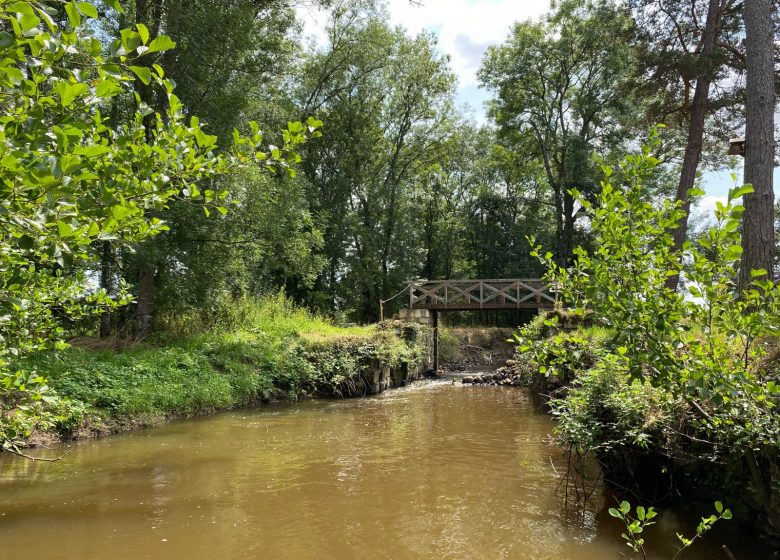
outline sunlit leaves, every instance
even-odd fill
[[[739,226],[744,209],[737,200],[753,190],[749,185],[731,190],[726,202],[717,204],[713,226],[684,248],[683,266],[673,248],[671,233],[682,214],[675,202],[657,202],[647,195],[646,183],[657,164],[646,147],[641,154],[627,156],[618,169],[605,168],[606,179],[596,203],[582,200],[592,222],[593,250],[575,249],[575,264],[563,269],[537,246],[533,252],[548,268],[547,280],[559,287],[559,293],[572,313],[590,313],[597,324],[607,328],[611,336],[594,369],[602,368],[608,359],[611,368],[620,363],[635,380],[658,387],[690,406],[692,417],[691,424],[717,445],[744,452],[760,445],[776,446],[780,438],[770,374],[756,365],[765,351],[760,343],[763,338],[780,334],[780,290],[763,270],[752,271],[753,284],[737,293],[736,277],[742,251]],[[552,339],[523,345],[528,356],[547,374],[575,362],[578,348]],[[667,287],[666,278],[682,273],[685,289],[680,293]],[[598,438],[581,433],[582,441],[597,444]]]
[[[0,3],[0,16],[11,24],[0,36],[0,93],[4,99],[0,123],[0,294],[0,382],[19,378],[8,370],[8,361],[40,349],[61,347],[66,324],[129,301],[123,292],[114,297],[95,287],[84,271],[84,265],[93,255],[93,243],[108,240],[121,244],[135,243],[163,231],[167,225],[151,215],[177,197],[186,197],[223,209],[224,192],[211,189],[200,191],[198,183],[255,163],[266,152],[258,125],[251,125],[249,138],[237,133],[234,149],[223,155],[215,154],[216,137],[206,134],[197,118],[184,124],[184,109],[159,65],[132,64],[137,58],[174,47],[174,42],[163,36],[152,39],[146,26],[122,30],[105,55],[102,45],[92,34],[89,20],[99,15],[91,3],[71,1],[64,4],[68,20],[61,28],[31,2]],[[167,113],[163,116],[137,99],[137,112],[122,123],[113,123],[111,129],[103,113],[105,100],[121,95],[132,100],[134,78],[158,90],[167,101]],[[299,122],[285,137],[289,140],[262,161],[264,166],[288,168],[299,159],[294,149],[311,133]],[[17,401],[0,391],[0,440],[15,446],[26,431],[15,422]]]
[[[164,51],[173,49],[176,45],[173,40],[166,36],[159,36],[152,40],[152,41],[149,45],[148,53],[152,53]]]
[[[130,66],[129,69],[146,85],[150,85],[152,80],[152,75],[151,71],[148,67],[142,66]]]

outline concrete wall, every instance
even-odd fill
[[[426,325],[431,325],[431,315],[428,309],[408,309],[404,308],[399,311],[397,318],[402,321]]]
[[[384,364],[377,360],[371,360],[370,364],[360,374],[364,382],[367,389],[367,394],[378,394],[389,388],[404,386],[417,379],[421,378],[429,371],[430,366],[427,359],[418,364],[403,363],[393,369],[389,364]]]

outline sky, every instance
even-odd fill
[[[469,104],[476,119],[482,122],[486,121],[483,103],[488,97],[488,93],[478,87],[477,72],[481,64],[483,54],[488,46],[499,44],[506,39],[514,22],[538,17],[548,11],[550,4],[548,0],[416,0],[388,0],[387,5],[391,25],[401,25],[413,36],[424,30],[437,34],[439,49],[451,57],[450,64],[458,79],[457,101],[461,106]],[[312,37],[317,41],[322,39],[321,29],[327,20],[327,13],[306,6],[298,8],[299,17],[304,21],[304,34]]]
[[[513,23],[520,20],[536,19],[549,10],[550,4],[548,0],[388,0],[387,5],[390,23],[403,26],[412,35],[424,30],[437,34],[439,49],[450,56],[452,69],[458,77],[457,101],[461,107],[467,107],[478,122],[486,122],[484,103],[490,96],[487,91],[480,89],[476,75],[481,63],[483,54],[488,46],[499,44],[505,40]],[[707,194],[701,200],[696,211],[710,216],[718,201],[725,202],[728,189],[734,186],[729,169],[719,172],[707,172],[703,174],[703,187]],[[309,7],[298,7],[299,18],[304,22],[304,34],[319,43],[323,38],[322,29],[328,19],[325,12]],[[780,180],[780,173],[775,171],[775,184]],[[737,176],[741,179],[742,169],[736,169]]]

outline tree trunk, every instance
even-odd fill
[[[143,266],[139,271],[138,282],[136,289],[136,335],[140,337],[146,336],[151,333],[154,305],[156,272],[154,268],[149,266]]]
[[[575,199],[569,192],[563,194],[564,200],[564,217],[562,237],[562,258],[564,266],[568,267],[571,263],[573,254],[574,246],[575,212],[574,213]]]
[[[561,192],[561,187],[554,183],[552,183],[554,198],[555,209],[556,243],[557,248],[556,263],[561,266],[566,266],[568,261],[568,256],[566,253],[564,230],[564,207],[563,196]]]
[[[687,237],[688,216],[690,212],[691,204],[690,192],[694,185],[702,150],[705,120],[708,104],[712,73],[711,58],[718,37],[720,17],[719,10],[719,0],[710,0],[705,27],[702,36],[701,51],[699,57],[699,64],[700,72],[696,79],[695,91],[692,103],[686,148],[676,195],[676,200],[683,202],[681,207],[685,214],[678,226],[673,232],[673,249],[681,255],[683,245]],[[679,282],[679,275],[674,275],[667,278],[667,287],[676,290]]]
[[[747,0],[744,5],[744,14],[746,37],[746,120],[744,182],[753,186],[755,192],[744,197],[742,255],[739,282],[740,289],[750,287],[752,270],[763,269],[767,271],[769,278],[773,278],[774,210],[773,177],[774,157],[774,77],[772,0]]]
[[[101,251],[100,287],[110,296],[113,291],[112,248],[110,241],[102,241]],[[101,314],[100,320],[99,335],[100,338],[106,338],[111,335],[112,315],[110,311],[106,311]]]

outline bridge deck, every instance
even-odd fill
[[[553,307],[555,300],[547,285],[541,279],[499,279],[495,280],[440,280],[413,282],[409,284],[409,309],[424,309],[441,311],[539,309]]]

